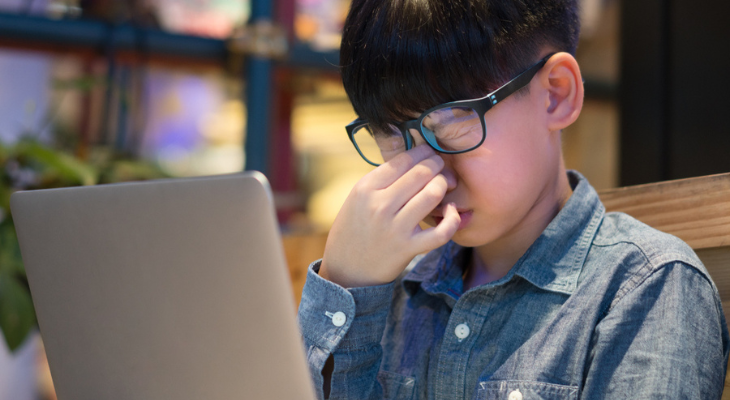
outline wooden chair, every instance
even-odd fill
[[[704,263],[719,291],[726,319],[730,321],[730,173],[702,177],[655,183],[615,189],[599,192],[600,197],[608,211],[622,211],[657,229],[679,237],[690,245]],[[725,388],[722,399],[730,399],[730,374],[725,382]]]

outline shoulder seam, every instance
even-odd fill
[[[681,265],[690,269],[695,273],[700,275],[703,279],[711,288],[716,298],[719,299],[719,294],[711,279],[706,273],[695,266],[685,261],[677,259],[667,260],[657,265],[653,265],[648,259],[642,251],[642,253],[651,267],[649,273],[644,275],[641,279],[637,280],[632,287],[623,288],[618,291],[614,300],[601,313],[601,319],[610,313],[610,312],[626,295],[640,287],[644,282],[656,273],[670,265]],[[631,280],[633,283],[635,277],[639,276],[639,274],[634,274]]]
[[[628,285],[622,285],[617,292],[613,301],[611,301],[601,313],[601,318],[607,315],[621,299],[623,299],[625,295],[641,285],[647,278],[648,276],[652,275],[655,270],[655,267],[651,260],[640,246],[633,242],[625,241],[618,241],[608,245],[595,244],[596,246],[603,247],[609,247],[620,244],[626,244],[635,247],[641,254],[645,260],[645,266],[649,266],[650,270],[649,274],[645,274],[641,280],[641,276],[638,272],[633,274],[629,280],[632,284],[630,288]]]

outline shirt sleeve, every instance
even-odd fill
[[[718,294],[711,281],[695,268],[680,262],[665,266],[652,273],[647,279],[617,301],[598,325],[593,335],[593,349],[588,360],[587,373],[581,399],[611,399],[622,398],[645,399],[721,399],[728,357],[728,332]]]
[[[382,357],[381,341],[391,303],[394,283],[369,287],[346,289],[319,276],[320,260],[310,265],[298,313],[298,319],[305,346],[307,359],[318,398],[323,399],[323,382],[322,371],[326,361],[331,354],[334,359],[334,369],[331,381],[330,398],[365,399],[382,399],[382,390],[376,379]]]

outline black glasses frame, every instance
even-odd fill
[[[537,73],[555,53],[551,53],[529,68],[496,90],[481,98],[455,101],[441,104],[424,111],[418,118],[391,125],[399,129],[406,144],[406,150],[410,150],[413,146],[414,139],[408,130],[416,129],[428,145],[438,152],[446,154],[459,154],[473,150],[481,145],[486,137],[486,124],[484,118],[485,113],[497,104],[528,84]],[[440,109],[458,107],[471,108],[478,113],[482,127],[482,139],[475,145],[467,149],[455,151],[441,148],[436,139],[431,133],[424,133],[422,126],[423,119],[429,114]],[[376,167],[380,165],[367,159],[355,141],[354,134],[359,128],[369,124],[368,120],[358,118],[345,127],[349,138],[362,158],[367,162]]]

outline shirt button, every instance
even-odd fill
[[[522,393],[518,390],[515,390],[509,393],[508,400],[522,400],[523,398],[523,397]]]
[[[347,319],[347,318],[344,312],[338,311],[332,315],[332,322],[335,326],[339,327],[344,325]]]
[[[470,333],[470,329],[467,324],[463,323],[460,324],[455,327],[455,334],[459,340],[462,340],[468,337]]]

